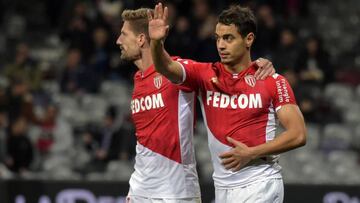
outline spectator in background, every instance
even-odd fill
[[[300,109],[306,121],[309,122],[323,124],[337,122],[342,122],[342,118],[341,114],[337,108],[328,101],[321,97],[321,87],[315,84],[307,83],[302,83],[297,74],[293,71],[285,71],[284,75],[293,89]]]
[[[286,28],[283,28],[280,34],[280,43],[276,51],[275,51],[273,60],[278,73],[282,74],[287,71],[292,71],[294,70],[295,62],[298,56],[298,47],[296,42],[297,38],[295,31],[295,30],[289,27],[284,27]]]
[[[265,58],[271,58],[273,52],[277,47],[279,39],[280,32],[280,28],[278,24],[277,20],[274,15],[270,6],[266,4],[262,4],[264,5],[260,5],[257,11],[258,23],[258,32],[255,43],[253,47],[254,56],[252,57],[256,58],[261,56],[265,56]]]
[[[33,159],[33,148],[32,144],[30,140],[27,136],[27,120],[23,117],[18,117],[15,121],[11,127],[10,134],[7,140],[7,157],[5,162],[9,169],[15,172],[23,173],[29,170],[30,165]]]
[[[170,29],[170,33],[168,38],[167,39],[167,46],[170,54],[175,55],[183,56],[185,58],[189,58],[193,57],[196,52],[194,48],[194,43],[196,47],[196,40],[194,40],[196,37],[195,33],[191,30],[189,19],[185,16],[179,16],[176,20],[175,24],[173,29]]]
[[[62,93],[75,93],[81,90],[81,80],[82,74],[81,76],[82,71],[84,68],[82,62],[82,55],[80,50],[78,49],[72,49],[68,51],[68,53],[64,70],[61,77],[60,84],[60,88]]]
[[[19,43],[16,48],[16,53],[14,61],[10,64],[9,64],[5,67],[4,74],[9,80],[10,81],[21,78],[29,85],[30,89],[31,90],[36,91],[40,89],[41,87],[42,77],[42,73],[38,66],[37,62],[32,58],[30,56],[30,51],[28,45],[25,43]]]
[[[18,118],[22,117],[31,122],[37,124],[39,121],[33,110],[33,98],[29,90],[29,86],[23,78],[14,78],[14,80],[10,82],[10,84],[4,95],[0,95],[0,99],[3,107],[6,110],[9,130],[11,129],[13,124]]]
[[[129,143],[130,137],[134,135],[128,132],[124,129],[119,127],[116,122],[117,120],[117,111],[114,106],[110,106],[107,110],[103,121],[103,125],[98,129],[91,131],[86,132],[83,136],[83,139],[86,149],[92,154],[93,158],[86,168],[89,171],[103,171],[109,161],[121,159],[122,160],[128,160],[131,156],[130,147],[134,147]]]
[[[73,133],[71,127],[67,121],[58,116],[59,110],[57,106],[53,104],[50,104],[45,107],[45,116],[41,119],[40,126],[42,130],[42,134],[40,138],[39,138],[37,142],[37,146],[40,152],[45,153],[49,152],[54,153],[61,153],[63,154],[67,152],[69,148],[73,148]]]
[[[208,0],[193,0],[193,24],[194,28],[197,32],[197,37],[198,41],[192,40],[193,47],[197,46],[195,57],[198,61],[216,61],[218,58],[217,50],[214,41],[213,31],[216,24],[217,17],[214,14],[209,4]],[[194,58],[193,56],[189,58]]]
[[[109,35],[107,30],[102,27],[97,27],[94,31],[92,41],[93,39],[93,47],[90,59],[90,65],[92,68],[92,77],[98,81],[92,81],[100,83],[103,78],[105,78],[109,71],[110,65],[110,47],[108,39],[109,39]]]
[[[83,54],[86,59],[91,49],[91,42],[92,24],[91,19],[87,15],[87,10],[88,12],[87,6],[84,1],[77,1],[73,8],[72,14],[66,18],[64,27],[62,31],[61,36],[62,40],[68,43],[69,47],[79,49]]]
[[[69,49],[67,57],[65,67],[61,76],[60,81],[60,88],[62,93],[69,93],[71,94],[85,92],[95,92],[98,87],[98,83],[93,81],[94,80],[89,80],[89,70],[87,66],[82,63],[82,52],[78,49]]]
[[[295,70],[301,82],[306,83],[318,84],[319,85],[326,84],[333,81],[334,76],[334,72],[332,67],[329,62],[329,54],[323,49],[321,41],[319,37],[315,36],[312,36],[307,39],[306,43],[306,47],[304,49],[299,55],[296,61]]]

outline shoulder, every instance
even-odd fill
[[[272,75],[267,77],[267,78],[264,79],[265,83],[273,83],[277,81],[283,81],[281,80],[286,81],[287,81],[285,77],[283,75],[276,73]]]
[[[175,61],[179,62],[181,65],[190,66],[198,68],[207,68],[212,67],[212,63],[204,62],[200,62],[190,59],[176,58]]]

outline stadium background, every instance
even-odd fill
[[[128,188],[127,182],[133,169],[134,145],[134,129],[130,118],[129,105],[132,86],[132,76],[137,69],[134,65],[120,60],[120,52],[115,43],[121,27],[120,13],[126,8],[153,7],[154,1],[139,0],[0,0],[0,203],[57,202],[72,202],[71,195],[81,202],[101,203],[123,202]],[[235,2],[252,7],[258,18],[258,32],[256,42],[252,50],[253,58],[263,57],[272,61],[277,71],[287,77],[295,92],[298,103],[307,121],[308,141],[305,147],[282,155],[280,162],[283,167],[285,185],[285,202],[360,203],[360,44],[360,0],[267,0],[248,1],[241,0]],[[213,34],[216,15],[234,1],[226,0],[174,0],[164,2],[170,9],[171,29],[166,42],[167,49],[171,54],[203,61],[214,61],[218,59]],[[203,202],[210,202],[213,197],[211,174],[212,168],[206,142],[205,128],[199,112],[195,140],[199,176],[202,182]]]

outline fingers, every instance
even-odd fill
[[[233,169],[231,168],[237,167],[239,164],[242,165],[238,162],[240,161],[234,160],[233,161],[227,164],[224,164],[224,168],[228,170]]]
[[[243,144],[243,143],[236,140],[230,137],[228,137],[226,138],[228,142],[232,143],[234,146],[244,147],[247,146]]]
[[[162,3],[158,3],[155,7],[154,12],[154,19],[160,19],[167,20],[168,16],[168,9],[167,7],[163,7]]]
[[[258,69],[254,75],[254,77],[258,80],[262,80],[266,79],[266,77],[273,75],[275,72],[275,70],[273,66],[272,62],[266,59],[261,58],[257,60],[256,59],[256,63],[259,68]]]
[[[243,165],[240,161],[236,166],[232,168],[233,173],[234,172],[239,171],[242,167]]]
[[[163,18],[163,7],[161,3],[159,3],[158,6],[158,10],[159,14],[158,12],[158,18],[161,19]]]
[[[159,5],[158,3],[155,7],[154,12],[154,19],[158,19],[159,13]]]
[[[153,18],[153,15],[150,9],[148,9],[147,12],[148,19],[150,22]]]
[[[258,69],[259,73],[256,79],[258,80],[262,80],[265,79],[268,74],[269,74],[268,69],[264,68],[260,68]]]
[[[273,75],[273,71],[274,73],[275,71],[271,62],[267,64],[263,69],[259,75],[260,80],[262,80],[266,79],[266,77]]]
[[[167,21],[168,17],[168,7],[165,7],[164,10],[163,16],[163,20]]]
[[[231,151],[226,152],[219,155],[219,158],[223,159],[232,157],[233,155],[232,149]]]
[[[233,157],[229,157],[231,158],[226,158],[222,159],[222,162],[220,162],[224,165],[225,165],[229,164],[235,160]]]

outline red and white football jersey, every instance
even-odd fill
[[[153,65],[143,72],[139,71],[134,75],[134,87],[131,104],[132,117],[136,128],[136,133],[137,141],[135,163],[135,170],[130,179],[130,186],[129,195],[133,195],[154,198],[179,198],[200,197],[200,192],[193,145],[194,113],[194,109],[195,93],[179,90],[178,86],[173,84],[163,76],[155,72]]]
[[[277,163],[277,156],[272,156],[266,157],[253,161],[239,171],[233,172],[224,168],[218,156],[234,147],[226,139],[227,135],[245,144],[250,147],[259,145],[274,139],[277,124],[276,120],[276,111],[286,104],[296,104],[293,92],[287,81],[283,76],[276,74],[263,80],[256,80],[254,76],[256,69],[254,64],[238,74],[233,74],[227,71],[222,63],[201,63],[189,60],[182,59],[178,59],[183,68],[184,74],[184,78],[183,82],[180,86],[183,90],[190,91],[197,91],[208,133],[208,139],[214,170],[213,176],[216,187],[222,187],[226,188],[246,185],[255,181],[270,178],[281,178],[281,168]]]

